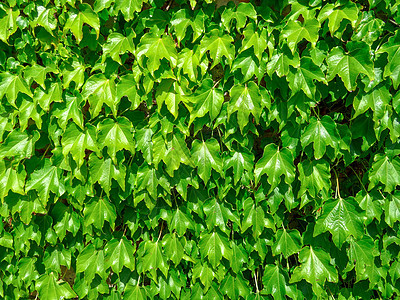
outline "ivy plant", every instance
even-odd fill
[[[7,0],[0,3],[0,299],[396,299],[400,296],[400,0],[255,0],[234,2],[206,0]]]

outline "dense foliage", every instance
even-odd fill
[[[263,0],[223,5],[210,1],[164,0],[9,0],[0,2],[0,295],[2,299],[36,298],[135,299],[223,299],[325,299],[387,299],[400,297],[399,223],[400,219],[400,25],[400,0],[323,1],[319,0]]]

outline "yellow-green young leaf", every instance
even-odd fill
[[[214,28],[207,36],[203,38],[200,44],[200,52],[202,58],[209,50],[210,56],[212,59],[212,64],[211,68],[218,64],[222,61],[222,57],[225,57],[229,65],[231,65],[233,61],[234,57],[235,51],[233,44],[233,38],[228,35],[220,35],[219,30]]]
[[[246,3],[240,2],[237,7],[233,8],[230,7],[225,9],[221,16],[221,19],[222,23],[229,32],[231,25],[233,22],[233,20],[236,20],[236,27],[238,31],[243,28],[246,24],[247,19],[251,19],[255,21],[257,20],[257,14],[255,10],[253,5],[250,3]]]
[[[384,72],[384,76],[390,76],[393,82],[395,89],[397,89],[400,83],[400,62],[399,64],[400,58],[400,34],[397,30],[395,36],[389,38],[388,42],[384,44],[379,48],[378,52],[381,53],[387,52],[388,56],[388,63],[385,67]]]
[[[69,29],[74,35],[78,43],[80,43],[83,37],[83,33],[82,28],[84,24],[89,25],[94,28],[97,34],[98,39],[100,32],[100,21],[98,16],[92,9],[88,3],[84,3],[79,5],[78,9],[73,9],[69,10],[68,15],[68,19],[64,27],[64,32]]]
[[[134,47],[133,40],[134,36],[133,34],[126,37],[119,33],[112,33],[108,36],[107,41],[107,42],[103,47],[103,62],[105,61],[106,55],[108,55],[114,60],[121,64],[122,64],[120,57],[120,54],[125,54],[123,53],[128,52],[132,54],[134,53]]]
[[[80,273],[84,272],[84,276],[86,282],[91,283],[97,273],[103,279],[107,277],[106,268],[104,262],[104,250],[96,250],[95,246],[91,243],[82,249],[77,257],[76,264],[76,273]]]
[[[51,103],[54,102],[63,102],[61,84],[59,83],[53,83],[48,90],[43,90],[38,87],[35,91],[34,97],[33,98],[34,102],[39,104],[41,108],[45,111],[49,111]]]
[[[115,3],[115,8],[116,12],[121,11],[124,16],[126,20],[132,20],[134,17],[135,12],[140,12],[147,1],[148,0],[116,0]]]
[[[146,67],[151,74],[158,70],[161,64],[161,60],[165,59],[169,62],[171,67],[173,68],[176,66],[178,57],[177,51],[175,47],[175,43],[169,35],[164,35],[160,37],[155,34],[151,32],[145,34],[141,39],[139,44],[136,50],[136,54],[138,62],[141,67]],[[145,65],[145,58],[147,58]]]
[[[176,119],[178,115],[179,104],[183,99],[185,97],[185,93],[177,81],[169,79],[161,81],[156,90],[156,96],[155,94],[159,112],[161,109],[164,102],[168,109]]]
[[[0,22],[0,38],[3,42],[7,44],[8,42],[8,38],[15,33],[18,28],[17,22],[16,22],[18,17],[20,14],[20,10],[18,9],[13,10],[12,8],[5,8],[5,15],[1,17]]]
[[[53,36],[53,30],[55,30],[57,26],[57,19],[55,18],[56,10],[53,8],[48,8],[39,5],[36,9],[37,9],[37,18],[35,18],[35,20],[31,22],[31,26],[35,27],[36,26],[40,26],[44,27],[47,31],[49,33]]]
[[[15,169],[10,167],[7,169],[4,162],[0,162],[0,199],[3,204],[4,197],[8,196],[9,191],[20,194],[24,195],[24,189],[26,173],[22,165]]]
[[[82,96],[78,95],[74,97],[70,95],[65,96],[66,101],[63,106],[57,108],[53,111],[53,115],[57,118],[57,121],[60,127],[65,131],[67,124],[70,119],[83,130],[84,129],[83,124],[83,117],[82,110],[81,106],[83,101]]]
[[[33,135],[29,135],[25,132],[22,132],[18,130],[14,130],[8,135],[4,142],[0,144],[0,158],[3,159],[7,157],[9,158],[13,157],[16,160],[20,160],[31,157],[33,155],[35,148],[34,149],[35,144],[39,138],[39,133],[36,131],[33,132]]]
[[[24,93],[30,97],[34,96],[33,95],[25,80],[21,76],[12,74],[7,72],[3,72],[5,73],[0,73],[0,100],[5,94],[8,101],[11,105],[15,106],[15,102],[19,93]]]
[[[356,4],[348,0],[342,7],[340,2],[333,4],[327,4],[319,11],[318,18],[319,22],[323,23],[327,19],[329,20],[328,25],[329,31],[333,34],[338,30],[341,24],[342,20],[347,19],[354,27],[357,22],[358,18],[358,9]]]
[[[116,88],[117,90],[117,97],[120,99],[125,96],[126,96],[131,103],[131,108],[132,110],[137,109],[141,102],[143,101],[136,84],[135,75],[131,74],[129,74],[121,77],[119,82],[118,83]]]
[[[299,21],[289,21],[283,30],[280,39],[281,43],[283,41],[287,43],[288,46],[293,54],[296,52],[295,50],[298,43],[304,39],[310,42],[313,47],[315,47],[318,40],[319,36],[318,32],[320,28],[320,23],[315,19],[306,20],[303,24]]]
[[[53,271],[49,274],[45,274],[40,277],[36,282],[35,287],[38,292],[39,297],[42,299],[69,299],[77,297],[76,293],[72,289],[68,283],[62,280],[58,280],[58,276]]]

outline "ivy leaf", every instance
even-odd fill
[[[386,52],[388,55],[388,63],[385,67],[383,76],[385,77],[390,76],[393,82],[394,88],[397,89],[400,83],[400,62],[399,64],[400,58],[400,34],[397,30],[395,35],[389,38],[389,40],[379,48],[378,53]]]
[[[128,98],[131,103],[131,109],[133,110],[137,109],[141,102],[142,102],[142,98],[141,98],[136,85],[135,75],[131,74],[121,76],[116,88],[117,90],[117,95],[120,100],[124,95]]]
[[[138,173],[137,174],[135,186],[136,186],[138,191],[140,191],[146,189],[149,193],[153,199],[156,199],[158,194],[157,191],[157,187],[159,184],[158,175],[154,167],[150,167],[146,164],[143,164],[139,169]]]
[[[15,106],[15,102],[19,93],[23,93],[29,96],[29,97],[33,97],[33,95],[25,80],[18,75],[14,75],[5,71],[4,73],[0,73],[0,100],[5,94],[8,101],[11,105]]]
[[[49,8],[48,10],[45,6],[38,5],[36,9],[37,9],[37,16],[34,21],[31,22],[31,26],[34,27],[38,25],[43,27],[52,35],[53,30],[55,30],[57,26],[57,19],[53,16],[57,13],[56,12],[54,8]]]
[[[18,17],[20,14],[20,10],[18,9],[13,10],[12,8],[6,8],[5,10],[5,14],[0,20],[0,38],[4,43],[8,44],[8,38],[15,33],[18,28],[17,22],[16,22]],[[5,9],[2,6],[3,10]]]
[[[138,0],[116,0],[115,3],[115,8],[116,12],[121,11],[125,18],[128,21],[133,19],[135,15],[135,12],[139,12],[142,10],[143,4],[144,3],[148,1]]]
[[[321,159],[319,160],[306,160],[298,164],[298,167],[300,175],[301,186],[299,191],[299,195],[302,195],[307,192],[313,197],[316,197],[319,192],[322,191],[327,194],[331,186],[330,177],[331,179],[330,168],[329,163],[325,160]]]
[[[149,271],[153,276],[153,278],[156,278],[156,272],[158,268],[167,278],[168,272],[169,267],[165,256],[162,250],[161,243],[157,240],[156,242],[146,241],[144,249],[144,254],[142,259],[143,269],[145,271]]]
[[[379,153],[374,156],[374,162],[372,165],[372,169],[369,175],[370,185],[369,183],[368,189],[370,190],[378,184],[379,182],[385,185],[385,192],[392,192],[396,186],[400,184],[400,160],[398,157],[390,158],[383,154]]]
[[[314,237],[326,231],[331,232],[333,241],[338,248],[340,249],[347,238],[351,235],[356,238],[361,237],[364,231],[361,215],[361,211],[358,206],[358,204],[352,197],[344,199],[342,198],[328,200],[323,207],[323,213],[317,220],[314,231]]]
[[[90,77],[85,83],[82,89],[82,96],[84,100],[88,100],[90,105],[90,113],[93,119],[97,116],[102,108],[103,103],[107,104],[111,109],[115,117],[117,114],[117,107],[119,100],[116,94],[116,89],[115,85],[114,80],[108,79],[102,74],[95,74]]]
[[[177,208],[174,213],[170,223],[169,226],[170,228],[175,230],[177,232],[178,236],[183,236],[186,232],[189,229],[193,230],[194,228],[194,223],[190,216],[190,214],[186,213],[180,209],[178,208]]]
[[[288,75],[290,70],[290,65],[297,69],[300,65],[300,60],[298,52],[292,53],[285,43],[280,51],[275,49],[271,58],[267,65],[267,72],[270,77],[275,72],[280,77]]]
[[[169,79],[165,80],[162,80],[157,88],[155,97],[156,97],[159,112],[164,102],[168,109],[176,119],[178,115],[179,103],[182,101],[185,94],[183,90],[177,81]]]
[[[254,53],[255,55],[258,59],[260,62],[262,59],[262,55],[267,48],[267,33],[265,29],[260,33],[256,30],[257,28],[255,24],[251,23],[249,23],[245,28],[243,32],[244,38],[242,42],[242,45],[239,51],[239,53],[241,53],[246,50],[252,48],[253,48]]]
[[[354,264],[356,270],[357,280],[362,280],[368,278],[368,269],[374,266],[375,263],[373,258],[379,255],[379,251],[377,250],[371,237],[365,236],[360,240],[356,240],[351,237],[349,242],[350,246],[347,251],[348,251],[349,262],[345,270],[349,271],[354,268]]]
[[[271,190],[273,190],[280,182],[282,174],[285,176],[285,183],[290,184],[295,178],[295,167],[293,163],[294,159],[292,154],[289,149],[285,148],[279,149],[279,147],[274,144],[270,144],[265,146],[263,155],[261,159],[257,161],[255,168],[255,180],[257,185],[260,180],[262,175],[267,173],[268,177],[268,181],[271,185]]]
[[[313,47],[315,47],[318,40],[319,36],[318,32],[320,28],[320,23],[315,19],[304,20],[304,24],[299,21],[289,21],[283,30],[281,36],[280,41],[286,41],[287,45],[294,55],[296,47],[298,43],[305,39],[310,42]]]
[[[265,227],[275,229],[274,223],[270,218],[266,217],[263,209],[261,206],[256,206],[251,198],[247,198],[243,203],[244,211],[243,215],[244,217],[241,227],[241,232],[244,233],[248,228],[252,227],[253,232],[253,236],[255,239],[259,237],[263,231]]]
[[[314,155],[317,160],[321,159],[324,155],[326,151],[326,148],[328,145],[332,147],[334,151],[336,157],[339,149],[339,145],[340,137],[335,123],[330,116],[325,115],[319,120],[314,117],[310,117],[309,125],[305,129],[301,137],[301,143],[303,147],[305,147],[313,142]],[[331,157],[332,160],[335,157]]]
[[[90,203],[86,204],[83,211],[84,215],[84,222],[85,226],[94,225],[97,229],[102,230],[104,225],[104,221],[107,221],[112,229],[114,230],[115,226],[115,221],[117,217],[116,211],[114,206],[108,201],[104,197],[99,199],[93,199]]]
[[[240,296],[244,298],[245,299],[250,293],[250,289],[247,282],[242,276],[240,273],[235,276],[230,275],[232,274],[228,274],[224,279],[221,284],[221,291],[231,299],[240,299]]]
[[[200,118],[205,116],[208,112],[212,121],[217,117],[221,109],[224,99],[223,92],[220,88],[215,88],[212,79],[205,79],[200,87],[193,96],[187,97],[187,105],[190,111],[190,116],[189,125],[193,122],[195,118]]]
[[[141,39],[136,52],[137,59],[140,66],[144,68],[144,58],[147,57],[146,66],[147,70],[152,74],[160,67],[162,59],[166,59],[170,63],[172,68],[176,67],[178,56],[177,51],[175,47],[175,43],[169,35],[163,35],[161,38],[154,33],[150,32],[145,34]]]
[[[62,151],[64,156],[68,155],[70,152],[78,167],[79,167],[84,163],[84,159],[86,155],[85,151],[90,150],[96,152],[100,157],[100,152],[97,147],[96,140],[96,128],[88,123],[87,127],[83,131],[78,128],[74,123],[71,123],[66,130],[62,137],[61,143],[62,145]]]
[[[24,169],[22,168],[15,169],[11,167],[7,168],[5,167],[4,163],[0,163],[0,197],[2,204],[4,199],[7,195],[10,190],[16,193],[23,195],[24,193],[24,189],[26,173]]]
[[[77,257],[76,264],[76,272],[79,273],[84,272],[85,277],[84,278],[87,283],[91,283],[97,273],[102,279],[107,277],[106,269],[104,263],[104,254],[103,250],[96,250],[95,245],[90,243],[81,251]]]
[[[276,265],[272,265],[268,264],[265,268],[262,280],[264,287],[263,293],[271,295],[276,299],[285,299],[285,295],[286,295],[289,288],[288,283],[288,277],[286,272]]]
[[[120,158],[116,161],[117,163],[113,163],[112,159],[107,158],[99,159],[94,153],[90,155],[89,162],[89,166],[92,185],[97,181],[109,196],[112,184],[112,179],[116,180],[121,188],[125,191],[125,185],[126,167],[122,163],[122,159]]]
[[[286,259],[293,254],[297,253],[301,250],[302,246],[302,239],[299,232],[296,229],[292,230],[286,230],[286,228],[278,230],[276,234],[276,241],[272,247],[272,251],[274,255],[283,254]]]
[[[394,193],[387,198],[386,197],[383,209],[385,212],[385,221],[389,226],[393,227],[395,223],[395,222],[400,221],[400,194],[398,191],[394,191]]]
[[[203,258],[207,257],[211,265],[215,268],[219,265],[222,258],[223,257],[229,261],[232,256],[232,251],[229,245],[228,240],[225,236],[221,234],[216,231],[215,232],[203,234],[200,239],[199,245],[201,254]]]
[[[122,64],[120,57],[120,54],[124,54],[125,52],[134,53],[133,35],[130,35],[127,37],[119,33],[114,32],[109,35],[107,39],[107,43],[103,46],[103,63],[105,60],[106,55],[108,55],[114,60],[121,64]]]
[[[308,246],[303,248],[299,254],[299,260],[301,265],[296,267],[290,279],[290,283],[297,282],[303,280],[303,279],[312,284],[314,291],[317,290],[317,285],[324,285],[325,281],[334,282],[334,283],[338,282],[338,273],[336,269],[330,262],[331,260],[330,255],[323,250],[318,248],[313,248],[312,246]]]
[[[262,110],[261,96],[259,90],[257,86],[254,82],[250,82],[244,85],[237,85],[233,86],[230,92],[231,98],[228,107],[228,121],[232,113],[237,112],[238,123],[241,131],[243,131],[243,128],[248,124],[250,112],[253,115],[257,123],[261,114]]]
[[[243,28],[246,24],[247,18],[251,19],[255,21],[257,20],[257,14],[252,4],[250,3],[246,3],[240,2],[235,9],[227,8],[224,11],[221,16],[221,21],[225,28],[229,29],[233,19],[237,20],[236,21],[236,27],[238,31]]]
[[[316,87],[313,81],[316,80],[326,83],[325,76],[320,67],[314,64],[314,63],[310,57],[302,57],[300,61],[300,67],[297,68],[295,73],[293,72],[289,72],[288,77],[289,86],[294,94],[301,90],[311,99],[315,98]]]
[[[220,146],[217,140],[212,138],[204,141],[195,140],[192,145],[191,154],[195,164],[197,166],[199,175],[206,185],[211,175],[212,168],[213,169],[222,175],[223,163],[219,153],[220,151]]]
[[[392,97],[388,90],[385,86],[380,86],[367,93],[360,93],[354,98],[353,105],[355,112],[353,118],[355,118],[361,114],[365,113],[369,108],[374,112],[374,120],[378,120],[383,118],[388,105]]]
[[[252,173],[253,167],[254,156],[253,154],[246,151],[235,151],[234,154],[226,159],[224,165],[224,169],[225,171],[229,169],[229,168],[233,168],[234,178],[235,185],[243,176],[245,170]]]
[[[82,130],[84,129],[83,122],[83,115],[81,109],[82,98],[79,96],[74,97],[67,94],[65,97],[66,101],[65,103],[65,107],[55,109],[52,114],[57,118],[57,122],[62,129],[65,130],[68,122],[71,118]]]
[[[203,57],[208,50],[213,61],[211,67],[212,68],[221,62],[223,56],[227,59],[229,65],[231,65],[233,61],[235,52],[233,44],[233,40],[231,36],[227,35],[220,35],[218,29],[214,29],[209,32],[209,34],[203,38],[200,44],[200,49],[201,57]]]
[[[327,19],[329,19],[328,28],[329,26],[329,31],[333,34],[339,29],[341,22],[345,19],[349,20],[353,27],[354,27],[358,19],[358,9],[356,4],[350,1],[344,3],[341,7],[340,3],[330,4],[326,4],[321,10],[318,15],[319,22],[323,23]]]
[[[370,80],[373,81],[375,76],[374,71],[373,64],[370,57],[368,44],[360,42],[347,43],[348,53],[344,53],[343,49],[339,47],[336,47],[331,50],[327,58],[328,69],[327,80],[331,82],[336,75],[340,76],[348,91],[353,91],[356,87],[356,81],[359,75],[363,74],[367,75]]]
[[[175,265],[176,266],[180,263],[183,257],[184,253],[184,249],[181,242],[179,240],[176,236],[175,234],[167,234],[167,235],[163,237],[163,246],[165,250],[165,252],[168,257]]]
[[[114,239],[108,242],[104,249],[105,257],[105,268],[111,267],[113,271],[117,274],[121,273],[123,266],[128,268],[133,271],[135,268],[135,261],[133,255],[135,251],[135,248],[129,240],[124,236],[120,240]]]
[[[72,63],[68,62],[65,62],[64,67],[62,70],[63,80],[63,84],[64,88],[67,88],[70,84],[71,82],[75,82],[75,83],[78,89],[79,88],[83,85],[85,81],[84,78],[86,66],[83,64],[78,59],[74,59],[73,58]]]
[[[356,195],[355,199],[359,204],[360,208],[366,211],[366,216],[367,218],[365,222],[366,225],[370,224],[375,217],[376,220],[380,220],[381,214],[382,216],[383,201],[380,194],[376,192],[367,193],[367,191],[362,190]]]
[[[69,299],[77,297],[75,293],[71,288],[67,282],[63,282],[62,280],[58,281],[56,275],[52,272],[49,274],[45,274],[40,277],[36,282],[35,287],[38,292],[39,297],[43,299],[62,299],[64,298]]]
[[[131,130],[132,130],[132,124],[129,120],[124,117],[119,117],[114,121],[110,119],[106,119],[98,125],[98,138],[99,144],[102,148],[107,147],[107,152],[111,157],[115,164],[117,151],[124,149],[128,150],[133,154],[135,151],[135,144]]]
[[[35,170],[31,175],[29,180],[26,183],[26,192],[32,190],[36,190],[43,205],[46,206],[49,196],[50,192],[54,193],[57,196],[61,196],[65,191],[65,187],[61,177],[62,170],[57,167],[52,165],[49,159],[45,159],[44,166],[40,169]]]
[[[69,16],[67,21],[64,27],[64,32],[70,29],[74,35],[78,43],[80,43],[83,37],[83,33],[82,28],[84,23],[89,25],[94,28],[97,34],[98,39],[100,32],[100,23],[98,15],[93,11],[89,4],[85,3],[79,5],[79,10],[69,10]]]
[[[35,144],[39,138],[39,135],[37,131],[34,131],[32,136],[28,135],[25,131],[13,130],[7,137],[4,142],[0,144],[0,158],[3,159],[6,157],[10,158],[12,157],[16,160],[21,160],[25,158],[30,158],[34,153],[35,148]]]

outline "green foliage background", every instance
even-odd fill
[[[399,297],[400,145],[400,21],[400,0],[323,1],[319,0],[254,1],[217,7],[212,1],[158,0],[43,0],[33,1],[9,0],[0,2],[0,199],[0,295],[2,299],[38,298],[43,299],[79,298],[92,299],[229,299],[394,299]]]

